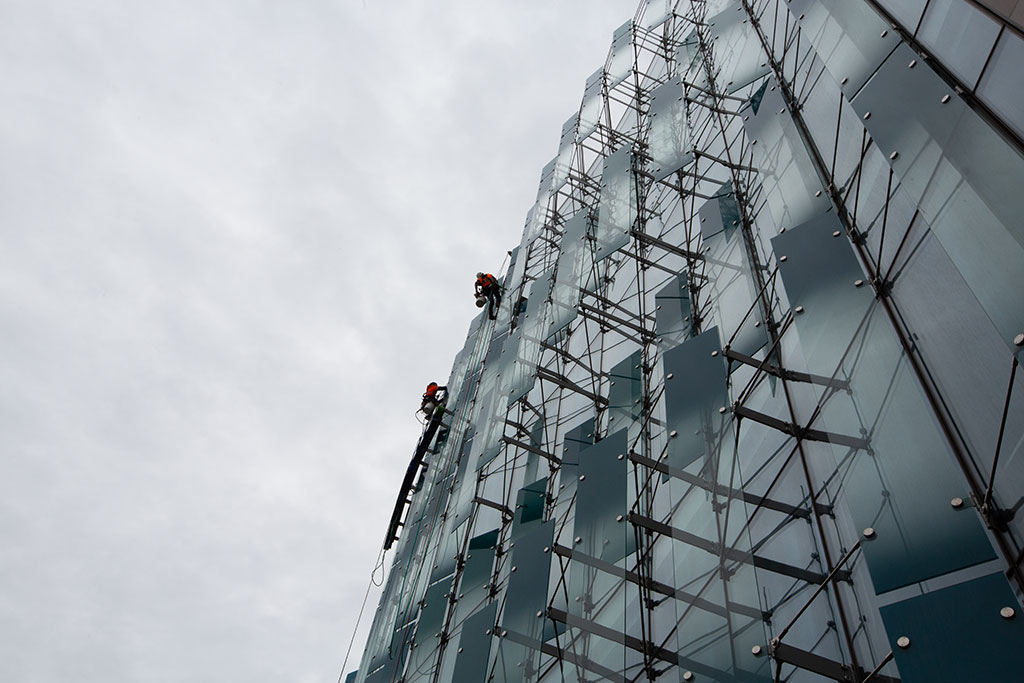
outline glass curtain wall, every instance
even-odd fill
[[[1020,30],[1011,18],[967,0],[644,0],[632,18],[614,31],[606,61],[585,83],[578,111],[569,112],[554,159],[545,170],[506,284],[511,291],[497,320],[476,319],[452,370],[449,411],[408,509],[355,683],[522,681],[1011,681],[1020,677],[1024,460],[1024,374],[1016,371],[1024,336],[1024,149],[1020,136]]]

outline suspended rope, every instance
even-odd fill
[[[345,656],[338,679],[338,683],[341,683],[344,676],[349,658],[361,621],[369,595],[373,586],[380,587],[383,583],[384,575],[382,571],[380,581],[376,581],[376,573],[384,568],[386,552],[382,547],[376,564],[371,574],[370,580],[367,586],[362,603]]]

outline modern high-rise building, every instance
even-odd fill
[[[1024,680],[1024,386],[1017,365],[1024,329],[1024,0],[646,0],[614,34],[607,59],[586,82],[580,107],[568,117],[503,282],[505,296],[495,321],[483,313],[473,323],[448,380],[447,411],[434,413],[418,446],[386,537],[390,569],[355,682],[468,683],[519,681],[695,681],[1004,682]]]

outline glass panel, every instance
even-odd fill
[[[1017,33],[1008,30],[1003,32],[989,64],[985,71],[978,89],[978,95],[1013,129],[1020,135],[1024,137],[1024,72],[1020,69],[1024,61],[1024,40]]]
[[[537,364],[541,354],[541,342],[547,335],[548,328],[547,321],[550,308],[550,294],[554,271],[549,270],[534,281],[525,311],[519,318],[517,333],[521,338],[517,346],[517,354],[514,364],[509,371],[509,380],[505,383],[507,387],[508,402],[510,406],[528,393],[535,384]]]
[[[632,153],[628,147],[622,147],[607,157],[603,169],[599,213],[596,231],[596,240],[595,261],[600,261],[629,243],[631,230],[637,211],[637,199],[632,167]]]
[[[966,488],[938,424],[885,313],[868,288],[856,286],[855,281],[865,277],[847,240],[833,237],[840,224],[832,214],[806,223],[771,240],[780,261],[780,272],[791,306],[804,308],[794,319],[809,372],[849,380],[849,391],[824,395],[821,416],[824,428],[835,435],[867,439],[867,448],[831,444],[842,476],[852,518],[859,529],[873,528],[876,536],[864,543],[864,552],[876,592],[880,593],[995,558],[991,545],[973,510],[958,510],[949,505],[953,497],[965,497]]]
[[[609,404],[609,429],[617,429],[628,428],[628,442],[632,444],[639,433],[641,425],[636,422],[642,415],[643,406],[642,401],[643,394],[641,369],[642,351],[638,350],[611,368],[610,375]]]
[[[718,72],[716,79],[719,87],[730,93],[735,92],[770,72],[758,36],[748,22],[747,15],[737,3],[731,3],[728,8],[708,20],[715,61]]]
[[[686,274],[672,278],[656,295],[656,331],[662,342],[668,346],[673,346],[685,340],[689,335],[692,328],[691,315],[691,305],[688,292]]]
[[[603,69],[599,69],[590,76],[586,82],[579,118],[578,141],[584,140],[598,128],[603,110],[603,97],[602,90],[604,74]]]
[[[1019,681],[1021,671],[1020,654],[1024,639],[1024,621],[1020,617],[1005,619],[1000,612],[1008,606],[1019,614],[1020,606],[1004,576],[996,573],[886,606],[880,610],[900,674],[904,681]],[[902,637],[910,638],[909,648],[900,647],[897,641]]]
[[[648,153],[651,158],[650,169],[655,181],[661,181],[692,160],[692,150],[689,142],[684,91],[682,85],[677,81],[672,81],[657,88],[652,92],[649,118]]]
[[[770,85],[757,112],[745,117],[744,125],[753,145],[754,164],[758,170],[775,225],[788,228],[801,223],[816,215],[826,212],[831,207],[811,160],[779,93],[775,80],[769,79]]]
[[[573,533],[573,552],[610,563],[619,562],[635,549],[633,528],[624,520],[628,510],[627,495],[627,433],[623,428],[580,452]],[[599,639],[588,633],[595,629],[586,623],[608,628],[620,633],[626,632],[626,582],[617,576],[574,559],[570,563],[568,613],[582,620],[568,632],[582,640],[584,651],[592,662],[613,671],[623,671],[626,659],[625,647],[620,643]]]
[[[589,252],[586,248],[586,233],[590,222],[588,210],[584,210],[572,217],[566,224],[561,241],[555,281],[552,290],[552,298],[551,315],[548,326],[547,337],[552,336],[566,327],[577,316],[585,262]]]
[[[675,570],[673,578],[681,590],[676,603],[677,635],[681,669],[715,681],[748,681],[753,683],[770,681],[768,658],[754,656],[751,648],[756,645],[766,648],[767,640],[759,607],[760,601],[754,566],[750,560],[751,546],[746,530],[747,515],[742,500],[723,491],[714,493],[672,481],[673,499],[681,499],[672,523],[694,538],[695,544],[677,539],[672,541]],[[734,440],[731,421],[722,421],[722,428],[713,438],[703,467],[711,479],[724,487],[735,486],[740,477],[735,465]]]
[[[646,0],[642,18],[640,25],[647,30],[651,30],[660,26],[672,15],[672,0]]]
[[[408,673],[420,673],[430,670],[436,665],[440,634],[444,627],[444,619],[453,579],[449,578],[429,587],[424,596],[413,642]]]
[[[767,343],[767,335],[763,326],[760,306],[754,303],[758,295],[742,235],[739,229],[740,214],[731,183],[727,183],[718,190],[717,197],[707,201],[699,211],[701,229],[706,249],[706,274],[713,289],[713,299],[717,302],[716,315],[719,320],[719,328],[727,346],[750,356]]]
[[[631,71],[634,63],[634,51],[632,43],[632,21],[628,21],[614,31],[612,44],[607,69],[609,90],[625,80]]]
[[[833,77],[848,97],[854,96],[900,41],[898,34],[865,2],[844,0],[786,0],[794,17],[799,17],[802,38],[809,40]]]
[[[490,655],[497,603],[492,603],[467,619],[463,626],[458,643],[458,655],[453,677],[453,683],[477,683],[488,680],[488,663]]]
[[[575,112],[563,125],[560,139],[559,150],[555,160],[555,166],[551,189],[552,193],[557,192],[567,181],[574,154],[579,115]]]
[[[510,571],[501,620],[503,634],[495,667],[495,681],[503,682],[535,680],[544,628],[550,568],[551,549],[555,522],[525,522],[523,530],[512,529],[516,541],[512,551]],[[504,631],[508,631],[511,636],[504,636]]]
[[[670,435],[668,452],[669,464],[681,470],[705,454],[707,430],[721,422],[720,408],[728,405],[727,377],[724,359],[720,354],[721,342],[717,328],[712,328],[666,352],[663,357],[666,376],[665,394],[666,425]]]
[[[879,4],[883,7],[903,26],[906,31],[912,35],[914,34],[921,18],[927,0],[878,0]]]
[[[475,612],[487,598],[489,592],[487,588],[492,579],[496,545],[498,538],[498,529],[476,536],[470,540],[466,560],[461,579],[455,616],[453,623],[458,624],[468,614]]]
[[[1000,29],[1000,25],[975,7],[962,0],[932,0],[929,4],[917,34],[918,40],[930,49],[943,65],[960,78],[968,89],[973,89],[976,84]]]
[[[1024,297],[1019,295],[1019,283],[1024,281],[1024,226],[1019,217],[1024,214],[1024,194],[1019,189],[1020,178],[1024,176],[1024,160],[952,92],[950,87],[926,65],[907,67],[917,56],[910,48],[900,47],[852,102],[860,115],[872,112],[865,124],[881,150],[897,155],[890,163],[912,201],[918,202],[920,211],[1008,345],[1024,326]]]

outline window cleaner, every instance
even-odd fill
[[[501,288],[497,280],[493,275],[488,273],[478,272],[476,278],[475,288],[476,306],[482,308],[485,304],[488,305],[488,315],[490,319],[495,320],[501,301]]]
[[[428,417],[433,414],[436,410],[447,398],[447,386],[439,386],[436,382],[432,382],[427,385],[425,393],[423,395],[420,410]]]

